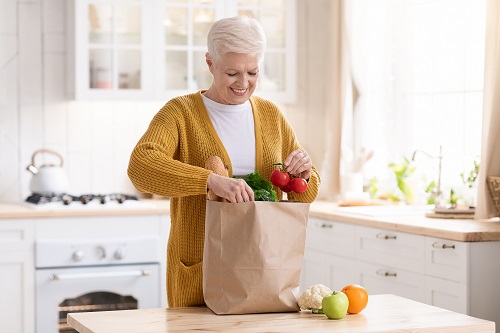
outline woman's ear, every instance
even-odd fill
[[[205,54],[206,60],[206,62],[210,71],[211,72],[212,72],[213,62],[208,52]]]

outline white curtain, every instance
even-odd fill
[[[329,130],[326,136],[326,145],[322,163],[320,167],[321,183],[319,198],[327,200],[337,199],[339,193],[340,171],[340,164],[342,137],[343,129],[345,121],[345,114],[349,113],[349,109],[352,108],[351,82],[350,78],[348,56],[348,49],[346,37],[346,21],[345,23],[346,0],[333,0],[331,10],[332,10],[329,31],[332,31],[333,46],[332,69],[330,76],[332,80],[330,89],[331,93],[327,102],[328,109],[332,111],[327,113],[327,119]]]
[[[500,176],[500,0],[487,0],[486,34],[485,65],[483,99],[483,120],[482,125],[483,129],[481,159],[478,181],[478,198],[477,207],[475,215],[475,219],[486,219],[498,214],[496,211],[488,191],[487,182],[487,176]]]

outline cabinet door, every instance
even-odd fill
[[[327,259],[327,255],[323,253],[306,249],[303,261],[301,273],[300,290],[302,291],[311,286],[317,284],[322,284],[329,287],[330,280],[329,276],[328,265],[325,263]]]
[[[213,22],[218,19],[224,17],[224,8],[218,0],[193,1],[169,0],[159,2],[159,8],[155,9],[157,13],[158,30],[162,33],[157,35],[155,51],[158,59],[158,69],[161,69],[155,79],[155,86],[160,88],[159,94],[171,98],[201,89],[208,89],[212,81],[212,77],[205,60],[205,53],[207,52],[206,37]]]
[[[152,44],[151,25],[151,7],[152,1],[136,0],[123,1],[113,0],[107,1],[85,0],[75,2],[74,12],[75,18],[75,94],[77,99],[143,99],[151,97],[152,89],[151,75],[153,68],[149,58]]]
[[[266,34],[267,40],[267,47],[263,63],[261,67],[259,81],[256,92],[259,96],[270,99],[274,101],[294,103],[296,99],[296,78],[297,74],[296,45],[297,26],[296,21],[296,0],[275,0],[271,1],[257,0],[239,0],[237,1],[227,1],[232,15],[238,15],[254,17],[261,23]]]
[[[68,80],[74,83],[73,92],[75,99],[94,100],[115,100],[119,99],[134,100],[164,100],[208,88],[213,80],[205,60],[207,34],[212,23],[217,19],[239,15],[253,16],[260,21],[266,33],[267,49],[260,76],[256,94],[277,102],[294,102],[296,97],[296,0],[265,1],[261,0],[244,1],[222,0],[79,0],[68,3],[69,20],[68,33],[71,37],[68,41],[68,63],[73,70],[69,71]]]
[[[425,250],[426,254],[426,275],[429,275],[463,283],[468,283],[468,274],[467,274],[469,265],[468,260],[468,250],[469,244],[467,243],[447,240],[438,238],[426,237],[426,246]]]
[[[425,302],[425,282],[424,275],[389,266],[358,262],[357,265],[359,272],[359,283],[367,289],[370,294],[393,294],[421,302]]]
[[[425,282],[426,288],[426,298],[425,302],[428,304],[443,308],[448,310],[466,314],[468,314],[467,284],[430,277],[426,277]]]
[[[355,268],[355,264],[352,259],[330,255],[320,252],[308,249],[305,254],[302,268],[301,283],[301,291],[306,288],[315,284],[322,284],[333,290],[340,290],[345,286],[351,284],[358,284],[357,275]]]
[[[380,229],[359,226],[356,228],[357,236],[357,257],[362,260],[399,268],[409,271],[419,272],[423,274],[425,263],[425,237],[423,236],[404,233]]]
[[[354,257],[355,251],[355,226],[348,224],[335,222],[327,220],[311,217],[308,222],[306,244],[306,248],[325,253],[336,256]]]
[[[34,332],[34,249],[33,226],[30,222],[14,221],[0,221],[0,274],[2,277],[2,282],[0,286],[0,320],[3,332],[20,332],[29,333]]]

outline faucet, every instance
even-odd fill
[[[436,207],[440,207],[443,204],[436,199],[441,198],[442,194],[441,188],[441,184],[442,162],[442,157],[443,159],[442,150],[442,146],[440,145],[439,151],[439,155],[435,156],[432,155],[424,151],[420,150],[415,150],[412,157],[412,161],[415,161],[415,156],[416,158],[417,153],[422,153],[426,155],[431,158],[440,160],[439,161],[438,168],[438,172],[437,189],[433,192],[435,199],[435,203]]]

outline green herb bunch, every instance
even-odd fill
[[[269,201],[278,202],[277,194],[272,185],[270,181],[265,179],[261,177],[258,171],[253,172],[247,175],[243,178],[247,184],[251,187],[254,192],[254,201]]]

